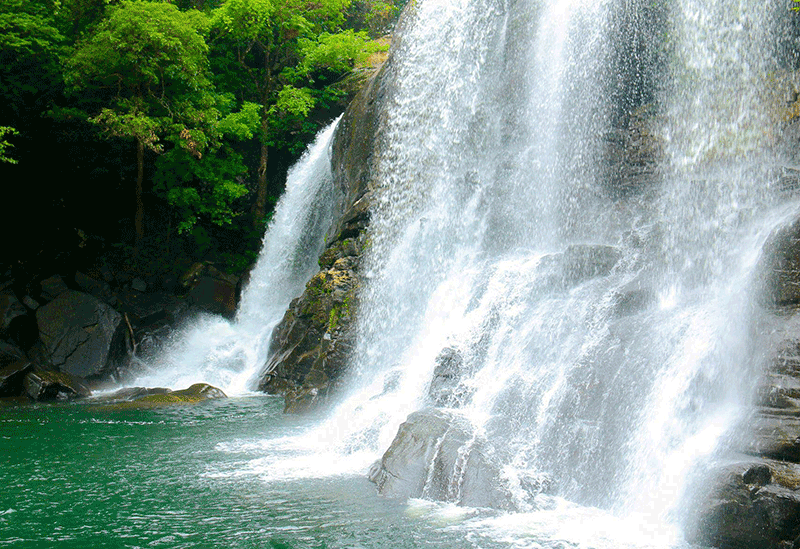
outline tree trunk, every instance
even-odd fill
[[[256,200],[252,211],[253,217],[253,227],[258,229],[263,222],[266,212],[267,194],[267,177],[268,155],[268,146],[266,142],[268,128],[267,127],[267,118],[265,114],[262,114],[262,119],[261,128],[262,132],[261,141],[261,151],[258,172],[256,195]]]
[[[135,194],[136,207],[134,220],[135,234],[135,251],[138,252],[141,241],[144,235],[143,224],[144,215],[143,196],[144,157],[144,144],[141,139],[137,139],[137,174]]]

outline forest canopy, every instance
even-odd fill
[[[401,3],[365,0],[0,0],[0,177],[30,191],[27,200],[41,202],[40,238],[59,230],[62,238],[80,238],[134,257],[141,264],[149,257],[166,264],[182,253],[187,260],[209,259],[238,270],[254,257],[272,208],[282,190],[286,171],[320,127],[340,113],[347,101],[347,86],[342,84],[368,57],[388,47],[382,37],[397,14]],[[102,212],[95,207],[97,196],[103,197]]]

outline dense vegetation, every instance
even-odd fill
[[[342,110],[348,98],[347,76],[371,55],[386,49],[381,37],[401,6],[397,0],[0,0],[0,180],[6,184],[4,270],[24,270],[28,278],[54,265],[65,271],[101,261],[155,282],[172,278],[191,262],[205,259],[233,271],[242,270],[255,256],[272,207],[282,191],[286,171],[318,129]]]

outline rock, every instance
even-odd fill
[[[180,281],[181,286],[188,290],[188,297],[190,302],[204,311],[232,318],[236,313],[238,295],[237,288],[239,281],[238,277],[224,273],[209,264],[195,263],[181,276]]]
[[[309,281],[302,296],[292,302],[284,317],[273,333],[269,356],[259,380],[258,389],[268,392],[286,394],[286,411],[306,411],[325,401],[346,369],[355,336],[355,321],[358,311],[357,291],[361,283],[359,268],[361,256],[367,244],[366,229],[369,223],[369,210],[378,130],[383,100],[388,91],[389,62],[373,77],[350,104],[338,125],[333,145],[332,165],[335,184],[341,189],[343,197],[343,213],[328,232],[334,236],[319,259],[320,272]]]
[[[19,317],[27,314],[27,310],[13,293],[8,292],[0,294],[0,335],[6,335],[13,320]]]
[[[567,290],[592,278],[609,275],[621,258],[621,253],[616,247],[603,245],[571,245],[562,253],[549,255],[542,258],[542,268],[549,270],[548,279],[551,287],[563,290]]]
[[[726,549],[775,549],[786,545],[790,546],[800,533],[800,494],[797,490],[771,482],[772,477],[771,462],[748,463],[744,462],[723,467],[715,473],[714,487],[707,497],[700,500],[694,512],[695,522],[690,526],[687,537],[690,542]]]
[[[458,407],[470,394],[467,388],[459,384],[463,373],[464,361],[460,351],[451,347],[442,350],[437,357],[432,380],[428,392],[428,396],[434,405],[442,407]]]
[[[16,396],[24,393],[25,390],[23,385],[25,377],[33,368],[33,362],[21,359],[0,367],[0,397]]]
[[[109,306],[89,295],[75,291],[66,291],[37,311],[36,316],[40,332],[40,337],[52,365],[63,372],[84,377],[97,376],[101,374],[106,365],[112,339],[120,323],[121,315]]]
[[[136,277],[131,282],[131,288],[137,291],[142,292],[147,292],[147,284],[143,279]]]
[[[117,300],[112,291],[110,286],[107,282],[97,280],[79,271],[75,273],[75,281],[82,290],[101,301],[113,306],[116,305]]]
[[[13,362],[15,362],[24,358],[25,354],[21,349],[6,341],[0,340],[0,367],[3,367]]]
[[[39,302],[35,300],[31,297],[27,295],[23,297],[22,303],[28,308],[32,310],[37,310],[40,306]]]
[[[770,413],[775,411],[761,408],[751,423],[752,438],[743,450],[753,455],[800,463],[800,418],[795,415]]]
[[[759,269],[761,273],[759,279],[764,281],[762,291],[762,300],[766,305],[779,307],[796,306],[800,304],[800,218],[779,229],[771,236],[763,248],[762,259]]]
[[[296,412],[309,410],[323,401],[346,367],[355,336],[354,320],[358,306],[357,293],[360,282],[358,271],[360,254],[367,239],[363,234],[356,238],[335,239],[321,256],[319,262],[322,270],[309,281],[302,296],[294,300],[273,333],[269,357],[259,381],[259,389],[271,393],[282,393],[286,395],[286,410]]]
[[[115,409],[127,409],[146,408],[180,404],[194,404],[213,399],[228,398],[222,390],[204,383],[197,383],[186,389],[175,391],[158,388],[152,389],[138,388],[128,388],[114,393],[119,401],[104,405]]]
[[[428,409],[412,413],[400,427],[394,440],[381,459],[370,470],[369,479],[376,484],[380,493],[388,497],[407,498],[423,498],[451,502],[461,505],[479,507],[509,508],[510,497],[500,488],[499,473],[486,456],[483,441],[476,437],[467,419],[435,409]]]
[[[60,276],[56,275],[53,276],[40,282],[41,288],[41,297],[49,301],[54,299],[65,292],[69,290],[69,289]]]
[[[62,372],[46,371],[35,371],[27,373],[24,379],[24,384],[25,390],[29,397],[36,401],[46,401],[70,399],[74,398],[91,396],[91,392],[85,382],[79,377]]]
[[[109,403],[121,401],[133,401],[151,395],[162,395],[172,392],[169,388],[126,387],[115,392],[97,397],[93,400],[97,402],[107,402]]]

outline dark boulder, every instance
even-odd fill
[[[25,392],[24,381],[27,374],[33,370],[33,363],[24,359],[20,359],[0,367],[0,397],[4,397],[21,395]]]
[[[12,292],[5,292],[0,295],[0,335],[4,336],[7,335],[10,326],[13,320],[19,317],[26,315],[27,310]]]
[[[723,549],[780,549],[792,546],[793,541],[800,535],[800,494],[795,483],[786,481],[793,476],[786,474],[786,465],[775,462],[767,461],[750,463],[746,462],[723,467],[715,473],[713,483],[714,488],[697,503],[697,507],[693,510],[694,522],[690,527],[687,536],[691,542]],[[795,477],[800,470],[794,470]]]
[[[70,289],[60,276],[55,275],[41,281],[40,285],[41,289],[40,294],[44,300],[49,301],[54,299]]]
[[[29,397],[36,401],[42,401],[63,400],[90,396],[91,392],[84,380],[77,376],[62,372],[46,371],[34,371],[26,374],[24,381],[25,390]]]
[[[36,313],[41,339],[51,365],[63,372],[84,377],[101,375],[106,365],[111,342],[122,318],[118,312],[90,295],[75,291],[66,291],[46,305],[39,308]]]
[[[181,278],[180,283],[188,292],[188,298],[191,303],[204,311],[232,318],[235,314],[237,306],[237,288],[239,281],[238,277],[224,273],[210,264],[194,263]]]

